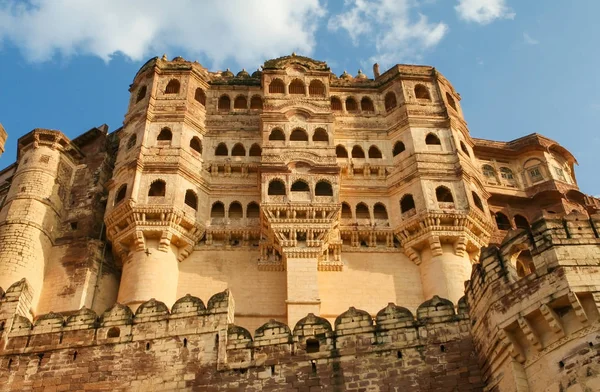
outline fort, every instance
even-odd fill
[[[326,63],[294,54],[266,61],[256,72],[211,71],[182,57],[150,59],[134,76],[123,126],[110,134],[104,124],[71,139],[58,130],[35,129],[17,140],[17,161],[0,172],[0,391],[153,390],[242,391],[529,391],[584,392],[600,390],[600,200],[579,191],[574,173],[575,157],[556,142],[536,133],[508,142],[472,138],[462,113],[459,93],[433,66],[397,65],[382,73],[375,64],[372,80],[363,73],[334,75]],[[0,143],[3,147],[7,132],[0,125]]]

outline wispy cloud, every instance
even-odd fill
[[[513,19],[516,15],[512,9],[506,5],[506,0],[458,0],[458,4],[454,7],[460,19],[469,22],[474,22],[483,25],[488,24],[498,19]]]
[[[525,44],[530,45],[538,45],[539,43],[539,41],[533,38],[526,32],[524,32],[523,35],[523,37]]]
[[[167,52],[173,56],[182,52],[195,56],[204,55],[215,62],[215,66],[229,58],[247,66],[259,64],[266,58],[278,56],[295,51],[309,55],[315,47],[315,31],[326,12],[318,0],[231,0],[224,2],[211,2],[210,6],[194,0],[182,0],[167,2],[156,0],[62,0],[31,0],[27,2],[16,0],[1,0],[0,5],[0,43],[4,40],[10,41],[20,48],[28,60],[35,62],[47,61],[57,54],[68,56],[82,54],[95,55],[107,61],[118,52],[136,61],[152,55]]]

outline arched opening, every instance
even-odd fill
[[[322,128],[318,128],[314,131],[313,136],[313,142],[328,142],[329,140],[328,135],[326,130]]]
[[[495,179],[496,177],[496,173],[494,168],[490,165],[486,165],[488,164],[482,166],[482,171],[485,177]]]
[[[263,102],[261,97],[259,96],[253,96],[251,99],[250,105],[250,109],[255,110],[262,110],[263,108]]]
[[[272,130],[269,135],[269,140],[274,141],[285,141],[285,135],[281,129],[277,128],[276,128]]]
[[[367,97],[363,97],[361,100],[361,110],[364,112],[371,113],[375,111],[374,106],[374,105],[371,99]]]
[[[331,100],[331,110],[334,111],[342,111],[342,104],[339,98],[335,97],[332,97]]]
[[[356,100],[352,97],[348,97],[346,100],[346,111],[351,112],[357,112],[358,110],[358,105]]]
[[[114,201],[114,205],[116,205],[125,199],[127,190],[127,184],[122,184],[116,193]]]
[[[483,203],[477,193],[473,192],[472,193],[473,201],[476,207],[482,211],[484,211]]]
[[[360,146],[356,145],[352,148],[352,150],[351,155],[352,153],[352,158],[365,158],[365,155],[363,150]]]
[[[310,188],[307,182],[301,180],[297,180],[292,184],[291,189],[292,192],[309,192],[310,190]]]
[[[453,97],[447,92],[445,94],[447,102],[450,107],[456,111],[457,111],[457,109],[455,101]]]
[[[329,182],[325,181],[318,181],[315,187],[315,195],[318,196],[333,196],[333,191],[332,186]]]
[[[452,203],[454,202],[453,197],[451,192],[447,187],[443,186],[440,186],[436,188],[436,198],[438,202],[448,203]]]
[[[193,191],[188,189],[185,194],[184,203],[195,210],[197,210],[197,205],[198,201],[196,193]]]
[[[270,182],[268,188],[268,195],[285,195],[286,193],[285,185],[281,180],[275,179]]]
[[[135,146],[137,142],[137,138],[136,134],[132,134],[128,140],[127,145],[127,149],[129,150]]]
[[[249,156],[254,157],[260,157],[262,152],[261,148],[258,144],[254,143],[250,148],[249,152]]]
[[[515,267],[516,267],[518,278],[522,278],[530,274],[535,272],[535,267],[532,256],[529,250],[524,250],[519,253],[516,259]]]
[[[397,106],[397,102],[395,93],[393,92],[388,92],[385,96],[384,103],[385,101],[385,108],[388,112],[392,110]]]
[[[290,135],[290,141],[308,141],[308,135],[306,131],[300,128],[296,128],[298,129],[294,129]]]
[[[164,197],[166,193],[166,185],[165,181],[161,180],[156,180],[151,184],[148,192],[148,196],[155,197]]]
[[[325,85],[319,80],[312,80],[309,85],[309,95],[312,96],[325,96]]]
[[[205,106],[206,102],[206,96],[204,90],[201,88],[196,88],[194,96],[194,99],[198,102],[203,106]]]
[[[467,147],[463,141],[460,141],[460,145],[461,149],[466,155],[470,157],[470,155],[469,151]]]
[[[506,167],[501,167],[500,170],[500,174],[503,179],[510,181],[514,181],[514,176],[512,170]]]
[[[224,144],[223,142],[218,144],[215,150],[215,156],[228,156],[228,149],[225,143]]]
[[[373,211],[374,219],[383,220],[387,220],[388,216],[386,208],[384,204],[380,203],[375,203]]]
[[[241,96],[237,96],[234,101],[234,109],[247,109],[247,99],[245,96],[239,95]]]
[[[273,79],[269,85],[269,93],[274,94],[284,94],[285,92],[285,86],[282,80],[280,79]]]
[[[116,338],[120,337],[120,329],[117,327],[111,327],[107,332],[107,338]]]
[[[178,80],[174,79],[173,79],[169,81],[165,89],[165,94],[178,94],[180,90],[180,83]]]
[[[393,156],[396,156],[405,151],[405,146],[403,142],[401,141],[397,141],[394,146],[393,151]]]
[[[247,206],[247,218],[258,218],[260,213],[260,209],[258,204],[254,202],[250,202]]]
[[[337,158],[348,158],[348,153],[345,147],[341,145],[337,145],[336,148],[336,154]]]
[[[212,204],[211,211],[210,217],[213,218],[224,218],[225,216],[225,210],[224,205],[222,202],[218,201]]]
[[[229,218],[235,220],[244,218],[243,217],[243,210],[242,206],[239,202],[235,201],[230,204],[229,209]]]
[[[368,153],[369,158],[376,159],[380,159],[382,158],[382,154],[380,150],[375,146],[374,145],[369,148]]]
[[[441,142],[438,136],[434,135],[436,134],[428,133],[425,139],[426,144],[429,145],[441,145]]]
[[[246,155],[246,151],[244,146],[240,143],[236,143],[232,149],[231,154],[233,156],[244,156]]]
[[[162,128],[157,137],[157,141],[163,141],[163,142],[172,140],[172,133],[170,129],[165,127],[166,128]]]
[[[497,227],[500,230],[508,230],[512,229],[510,221],[506,215],[502,213],[498,212],[496,213],[495,214],[495,219]]]
[[[401,198],[400,202],[401,212],[405,213],[416,208],[413,196],[410,194],[406,194]]]
[[[306,353],[315,353],[319,352],[320,348],[320,344],[318,340],[310,338],[306,340]]]
[[[137,103],[144,99],[147,91],[147,87],[146,86],[142,86],[138,91],[136,99],[136,103]]]
[[[194,151],[199,152],[197,153],[202,154],[202,143],[200,139],[198,137],[194,136],[190,141],[190,148]]]
[[[230,111],[231,107],[231,101],[228,95],[223,95],[219,98],[218,103],[218,110],[223,112],[227,112]]]
[[[429,91],[425,86],[421,84],[417,84],[414,89],[415,97],[418,99],[424,99],[429,100],[431,99]]]
[[[524,216],[520,215],[516,214],[513,219],[515,224],[515,227],[519,229],[526,229],[526,230],[530,228],[530,225],[528,221]]]
[[[299,79],[295,79],[290,83],[289,88],[289,94],[300,95],[305,95],[305,87],[304,83],[300,80]]]
[[[370,219],[370,215],[368,207],[366,204],[361,202],[356,207],[356,218],[359,219]]]
[[[350,207],[346,202],[342,203],[341,215],[342,219],[352,219],[352,212]]]

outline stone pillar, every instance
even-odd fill
[[[292,330],[298,321],[309,313],[320,314],[320,304],[317,275],[317,258],[296,258],[287,256],[286,261],[287,285],[287,323]]]
[[[433,252],[430,248],[426,247],[421,253],[420,271],[424,297],[427,301],[435,295],[448,299],[456,305],[458,301],[464,294],[464,282],[470,279],[471,269],[471,263],[467,254],[460,256],[455,255],[452,244],[442,244],[441,248],[441,252]]]

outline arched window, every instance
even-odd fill
[[[425,141],[427,145],[441,145],[441,141],[440,141],[439,137],[432,133],[428,133],[425,139]]]
[[[352,148],[351,156],[352,154],[352,158],[365,158],[365,155],[363,150],[360,146],[356,145]]]
[[[506,167],[501,167],[500,170],[500,174],[503,179],[510,181],[514,181],[514,176],[512,170]]]
[[[336,111],[342,111],[342,104],[339,98],[335,97],[332,97],[331,100],[331,110]]]
[[[285,136],[282,130],[278,128],[276,128],[272,130],[269,136],[269,140],[274,141],[285,141]]]
[[[263,102],[261,97],[259,96],[253,96],[251,99],[250,105],[250,109],[255,110],[262,110],[263,108]]]
[[[410,194],[406,194],[401,198],[400,202],[401,212],[405,213],[416,208],[413,196]]]
[[[256,156],[260,157],[262,152],[261,149],[261,147],[257,144],[255,143],[250,147],[249,154],[250,157]]]
[[[333,196],[333,191],[332,187],[330,183],[326,181],[318,181],[315,187],[315,195],[318,196]]]
[[[309,95],[312,96],[325,96],[325,85],[319,80],[315,80],[310,81],[309,88]]]
[[[306,182],[301,180],[297,180],[292,184],[291,189],[292,192],[309,192],[310,190],[309,186]]]
[[[247,109],[247,99],[245,96],[239,95],[241,96],[237,96],[234,101],[234,109]]]
[[[225,210],[224,205],[222,202],[218,201],[212,205],[210,218],[224,218],[225,216]]]
[[[225,143],[219,143],[215,150],[215,156],[228,156],[228,149]]]
[[[137,95],[136,102],[137,103],[144,99],[147,91],[147,87],[146,86],[142,86],[138,91]]]
[[[299,79],[295,79],[290,83],[289,88],[289,94],[300,95],[305,95],[305,87],[304,83],[300,80]]]
[[[367,112],[371,113],[375,111],[373,103],[371,99],[367,97],[363,97],[361,100],[361,109],[363,112]]]
[[[515,266],[517,271],[517,275],[520,279],[530,274],[535,272],[535,266],[531,254],[529,250],[524,250],[519,253],[516,259]]]
[[[345,147],[341,145],[337,145],[336,148],[336,154],[337,158],[348,158],[348,153]]]
[[[185,194],[184,203],[195,210],[197,210],[197,203],[198,201],[196,193],[192,190],[187,189]]]
[[[286,193],[285,185],[281,180],[275,179],[270,182],[268,188],[268,195],[285,195]]]
[[[178,80],[174,79],[173,79],[169,81],[165,89],[165,94],[178,94],[180,89],[180,83]]]
[[[393,151],[393,156],[396,156],[404,151],[405,151],[405,146],[403,142],[401,141],[397,141],[394,146]]]
[[[482,211],[484,211],[483,203],[482,202],[479,196],[474,192],[472,192],[473,201],[476,207]]]
[[[246,214],[247,218],[258,218],[260,214],[260,209],[258,204],[254,202],[250,202],[247,206],[247,210]]]
[[[202,143],[200,139],[198,137],[194,136],[190,141],[190,148],[200,154],[202,154]]]
[[[201,88],[196,88],[194,96],[194,99],[202,105],[205,106],[206,102],[206,96],[204,90]]]
[[[172,133],[170,129],[165,127],[166,128],[161,129],[157,137],[157,141],[171,141],[172,139]]]
[[[358,105],[356,100],[352,97],[348,97],[346,100],[346,111],[351,112],[357,112],[358,110]]]
[[[127,145],[127,149],[129,150],[135,146],[137,142],[137,138],[136,134],[132,134],[128,140]]]
[[[290,141],[308,141],[308,135],[306,131],[302,129],[298,128],[294,129],[290,135]]]
[[[453,97],[447,92],[446,93],[446,99],[449,106],[456,111],[457,111],[457,109],[455,101]]]
[[[425,86],[421,84],[417,84],[414,89],[415,97],[418,99],[424,99],[429,100],[431,99],[429,91]]]
[[[370,215],[368,207],[366,204],[361,202],[356,207],[356,218],[359,219],[370,219]]]
[[[231,101],[228,95],[223,95],[219,98],[218,103],[218,110],[227,112],[230,111],[231,107]]]
[[[285,86],[282,80],[280,79],[273,79],[269,85],[269,93],[276,94],[284,94],[285,92]]]
[[[148,192],[148,196],[155,197],[164,197],[166,192],[166,185],[165,181],[161,180],[156,180],[151,184]]]
[[[494,168],[490,165],[486,165],[488,164],[482,166],[482,171],[485,177],[492,178],[496,179],[496,173]]]
[[[313,142],[328,142],[329,140],[328,135],[326,130],[322,128],[318,128],[314,131],[313,136]]]
[[[228,214],[229,212],[229,218],[232,219],[242,219],[243,217],[243,208],[242,206],[239,202],[235,201],[230,204]]]
[[[120,329],[117,327],[111,327],[107,332],[107,338],[116,338],[120,337]]]
[[[114,201],[114,205],[116,205],[125,199],[127,191],[127,184],[122,184],[116,193]]]
[[[447,187],[443,186],[440,186],[436,188],[436,198],[438,202],[450,203],[454,202],[453,197],[451,192]]]
[[[369,158],[377,159],[381,159],[382,157],[381,151],[375,146],[374,145],[369,148],[368,153]]]
[[[393,92],[388,92],[385,97],[384,102],[385,100],[385,108],[388,112],[392,110],[397,106],[397,102],[395,93]]]
[[[498,212],[496,213],[495,214],[495,218],[496,224],[499,230],[509,230],[512,228],[509,220],[507,216],[502,213]]]
[[[352,212],[350,207],[346,202],[342,203],[341,215],[342,219],[352,219]]]
[[[529,229],[530,225],[527,219],[521,215],[515,215],[514,217],[514,221],[516,228],[523,229]]]
[[[460,146],[462,151],[468,156],[470,156],[469,152],[467,147],[463,141],[460,141]]]
[[[244,156],[246,155],[246,151],[244,146],[240,143],[236,143],[232,149],[231,154],[233,156]]]
[[[375,219],[383,220],[387,220],[388,216],[386,208],[384,204],[380,203],[376,203],[373,210],[374,218]]]

